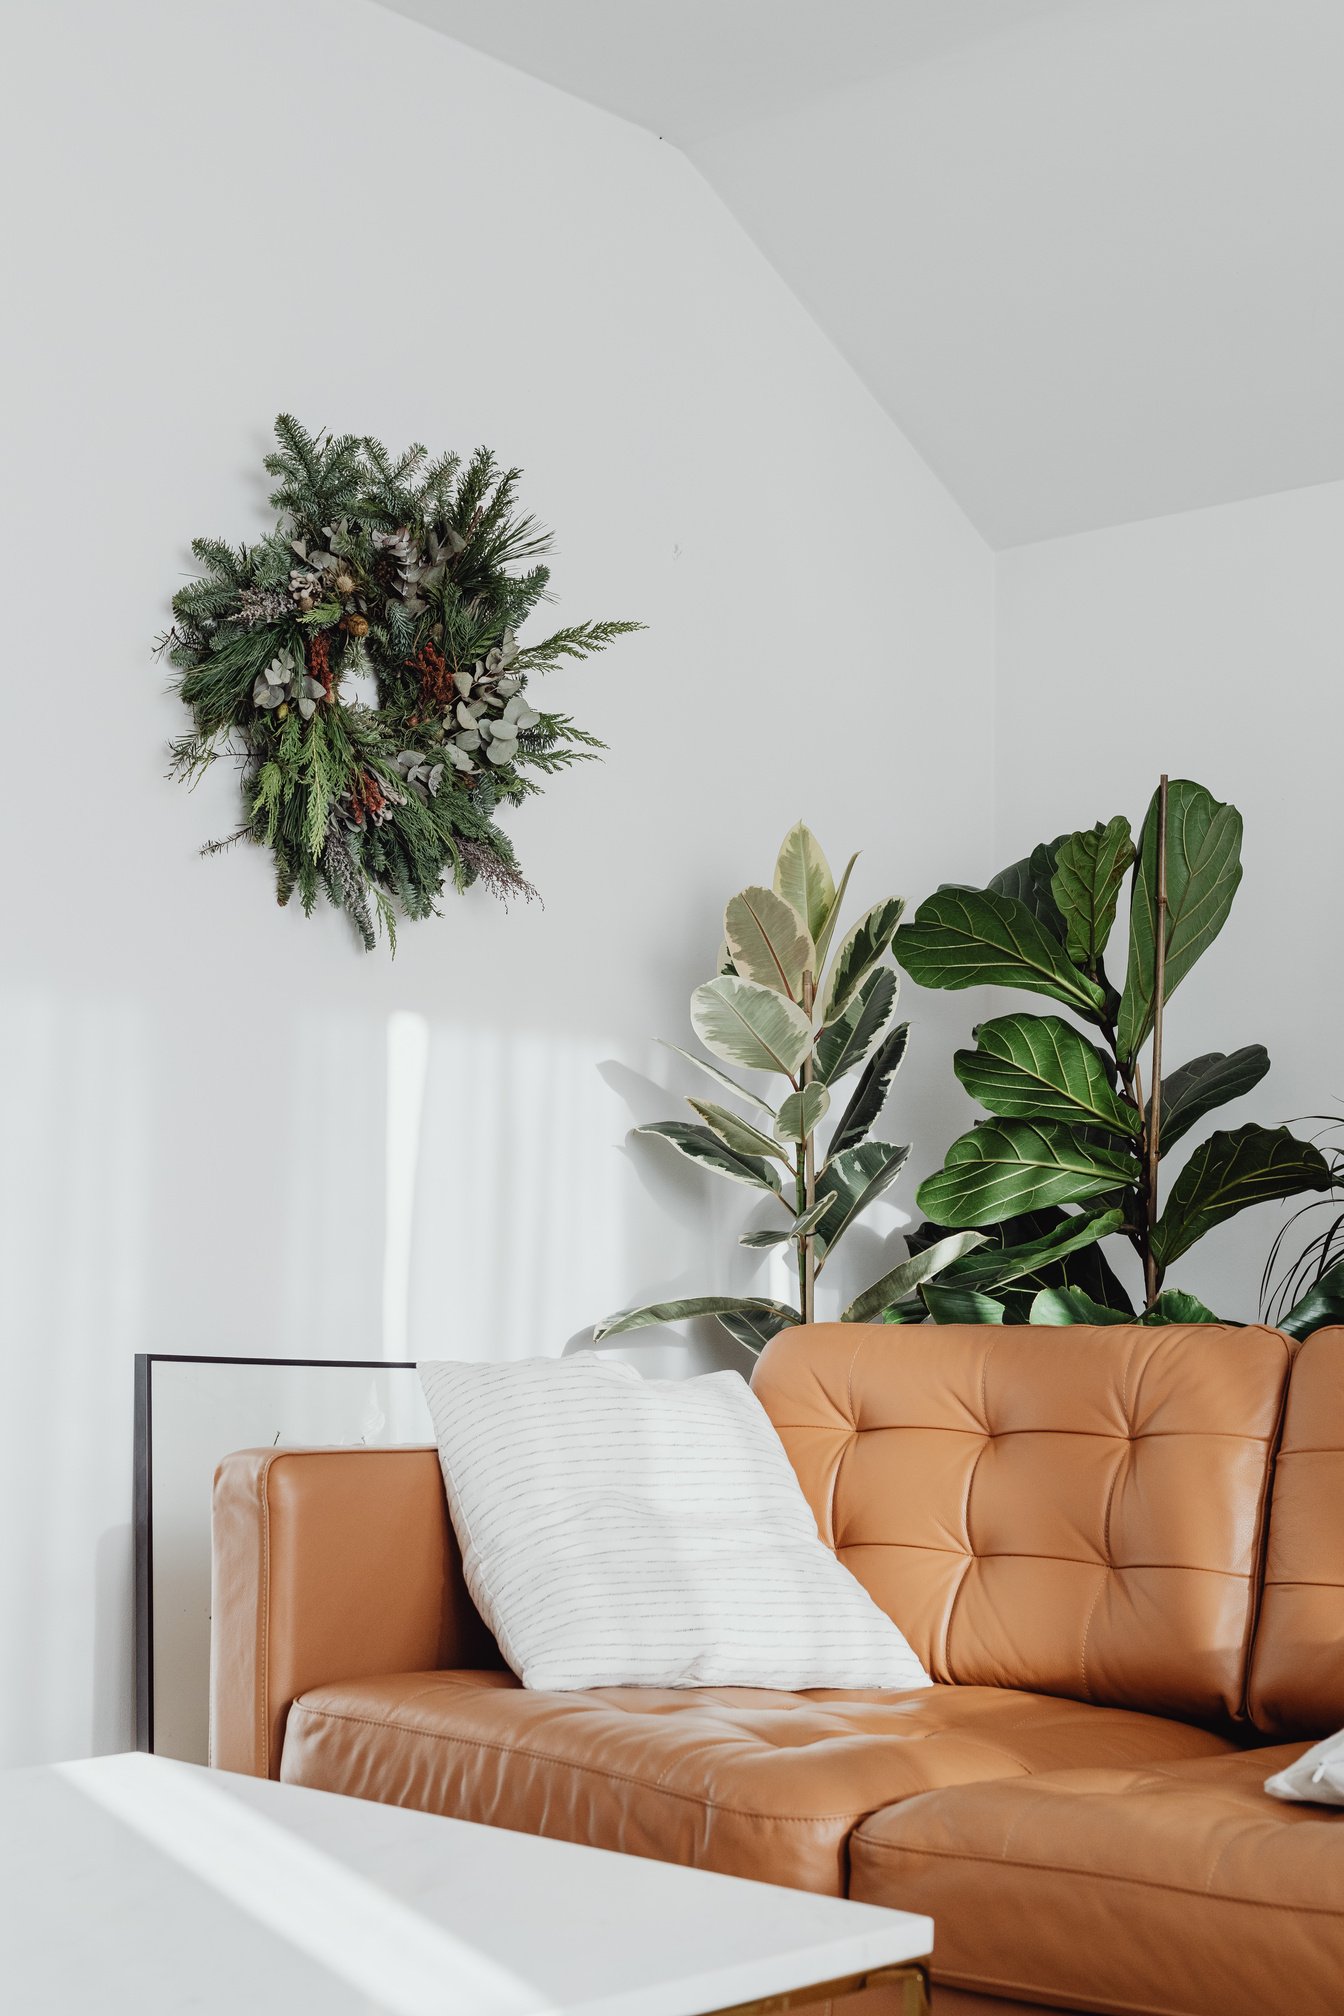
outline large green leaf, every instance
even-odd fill
[[[1344,1323],[1344,1260],[1339,1260],[1322,1272],[1314,1282],[1279,1321],[1278,1327],[1294,1338],[1303,1339],[1315,1330],[1328,1325]]]
[[[994,1246],[988,1244],[956,1262],[945,1285],[964,1285],[994,1292],[1028,1276],[1037,1274],[1117,1231],[1123,1222],[1123,1213],[1118,1207],[1094,1213],[1064,1216],[1058,1224],[1036,1238],[1016,1245]]]
[[[1043,1288],[1032,1301],[1029,1316],[1030,1323],[1039,1326],[1113,1325],[1134,1321],[1133,1315],[1098,1303],[1078,1288]]]
[[[909,1035],[909,1023],[902,1023],[892,1030],[875,1052],[863,1072],[831,1140],[829,1152],[833,1155],[864,1140],[880,1114],[895,1074],[905,1054]]]
[[[717,1321],[733,1340],[757,1357],[778,1330],[801,1322],[801,1317],[797,1311],[784,1305],[750,1305],[740,1309],[717,1311]]]
[[[1255,1204],[1286,1198],[1304,1191],[1324,1191],[1331,1187],[1329,1164],[1313,1144],[1297,1139],[1285,1126],[1270,1130],[1251,1123],[1236,1130],[1216,1132],[1198,1146],[1176,1178],[1152,1236],[1152,1250],[1160,1265],[1168,1266],[1217,1224]]]
[[[773,876],[774,893],[792,907],[813,939],[821,932],[834,906],[837,892],[824,852],[808,827],[801,820],[791,828],[782,843]]]
[[[737,975],[801,1001],[803,973],[815,974],[816,954],[812,938],[800,915],[788,901],[765,887],[751,886],[729,900],[724,917],[725,940]]]
[[[600,1342],[606,1337],[652,1325],[711,1315],[722,1320],[726,1314],[760,1313],[778,1318],[778,1328],[800,1321],[797,1309],[764,1298],[724,1296],[706,1296],[665,1301],[617,1312],[594,1327],[593,1342]]]
[[[763,1156],[787,1163],[787,1158],[777,1139],[768,1136],[737,1115],[713,1102],[688,1099],[688,1103],[710,1130],[736,1155],[751,1158]]]
[[[983,1324],[1002,1325],[1005,1319],[1004,1306],[992,1297],[974,1290],[932,1283],[920,1291],[929,1314],[937,1324]]]
[[[1140,1321],[1147,1326],[1177,1325],[1207,1323],[1222,1323],[1227,1320],[1216,1315],[1198,1298],[1188,1292],[1175,1289],[1164,1289],[1158,1296],[1152,1308],[1146,1311]]]
[[[983,1234],[969,1231],[950,1235],[904,1260],[855,1298],[842,1312],[841,1321],[870,1322],[880,1320],[886,1310],[910,1295],[925,1282],[932,1279],[974,1248],[983,1244]]]
[[[1101,1235],[1081,1245],[1074,1243],[1080,1231],[1095,1226],[1109,1214],[1105,1207],[1082,1216],[1058,1206],[1018,1214],[986,1227],[986,1252],[1014,1256],[1010,1283],[994,1291],[1007,1307],[1012,1321],[1026,1322],[1032,1297],[1043,1287],[1077,1287],[1096,1301],[1133,1317],[1132,1301],[1107,1259]],[[907,1243],[914,1252],[945,1236],[947,1229],[925,1219],[907,1235]],[[1017,1271],[1024,1250],[1037,1254],[1028,1272]]]
[[[983,1023],[975,1031],[977,1050],[955,1052],[954,1070],[966,1090],[994,1113],[1008,1117],[1057,1119],[1131,1136],[1140,1132],[1140,1117],[1134,1107],[1126,1104],[1113,1089],[1110,1070],[1100,1051],[1059,1016],[1016,1013]]]
[[[819,970],[824,968],[827,956],[840,916],[851,875],[858,858],[857,853],[851,856],[843,872],[833,900],[824,921],[814,932],[818,965]]]
[[[772,1163],[763,1158],[738,1153],[731,1149],[708,1128],[683,1122],[659,1122],[644,1125],[634,1130],[640,1134],[662,1138],[684,1156],[733,1180],[756,1188],[779,1192],[780,1180]]]
[[[663,1039],[658,1039],[661,1044],[684,1058],[735,1095],[769,1116],[773,1122],[776,1110],[755,1092],[740,1084],[707,1060]]]
[[[872,1046],[888,1027],[896,1005],[899,977],[892,967],[884,966],[870,972],[842,1015],[822,1031],[817,1040],[814,1066],[816,1076],[831,1086],[861,1064]]]
[[[744,1247],[754,1249],[769,1249],[800,1239],[816,1229],[837,1197],[836,1191],[827,1191],[814,1205],[799,1215],[785,1228],[756,1231],[741,1236],[738,1243]]]
[[[810,1020],[794,1002],[772,989],[752,981],[721,975],[697,988],[691,999],[691,1020],[698,1038],[714,1055],[740,1066],[795,1075],[812,1044]]]
[[[880,1142],[867,1142],[830,1157],[817,1179],[819,1186],[837,1193],[835,1202],[818,1227],[818,1234],[826,1247],[823,1263],[845,1230],[898,1176],[909,1154],[909,1147]]]
[[[818,1022],[824,1026],[842,1015],[866,978],[888,949],[904,911],[904,899],[890,898],[875,905],[862,916],[840,943],[822,991]]]
[[[1076,963],[1095,978],[1114,922],[1119,892],[1135,855],[1129,820],[1119,815],[1106,824],[1097,823],[1092,829],[1068,835],[1060,844],[1055,855],[1051,889],[1057,909],[1064,920],[1067,952]]]
[[[1264,1045],[1252,1044],[1231,1053],[1205,1053],[1163,1078],[1160,1127],[1160,1149],[1163,1154],[1208,1112],[1250,1091],[1268,1072],[1270,1061]],[[1148,1108],[1151,1123],[1151,1100]]]
[[[829,1109],[830,1095],[824,1083],[814,1082],[787,1096],[781,1103],[776,1124],[776,1135],[779,1140],[802,1143],[812,1132]]]
[[[1195,1296],[1180,1290],[1163,1290],[1152,1307],[1140,1318],[1095,1301],[1080,1290],[1046,1288],[1038,1294],[1031,1306],[1029,1322],[1042,1325],[1116,1325],[1138,1320],[1146,1327],[1223,1322]]]
[[[956,1228],[991,1224],[1007,1216],[1048,1205],[1082,1202],[1130,1184],[1135,1170],[1130,1155],[1086,1139],[1061,1122],[985,1121],[951,1144],[943,1169],[921,1183],[916,1197],[922,1209],[939,1224]]]
[[[1223,926],[1241,878],[1242,818],[1234,806],[1215,800],[1203,786],[1178,778],[1168,785],[1167,844],[1167,918],[1164,999],[1170,996]],[[1159,794],[1155,794],[1144,822],[1131,902],[1129,960],[1117,1027],[1118,1054],[1129,1060],[1140,1050],[1153,1026],[1158,907]]]
[[[1065,937],[1065,925],[1054,899],[1052,884],[1055,852],[1067,836],[1059,836],[1055,842],[1039,844],[1028,857],[1013,863],[989,879],[987,886],[990,891],[1018,901],[1030,910],[1045,929],[1062,943]]]
[[[987,985],[1014,986],[1051,996],[1092,1020],[1099,1019],[1106,1005],[1102,989],[1072,966],[1062,945],[1021,901],[995,892],[944,887],[925,900],[912,923],[901,927],[894,944],[897,958],[916,981],[931,988],[954,989]]]

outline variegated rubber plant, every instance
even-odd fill
[[[899,980],[888,953],[905,905],[896,897],[876,903],[837,941],[840,914],[855,858],[836,883],[816,836],[800,822],[784,838],[770,888],[752,885],[727,903],[719,974],[694,990],[690,1016],[695,1034],[714,1060],[674,1047],[751,1113],[749,1118],[711,1099],[689,1099],[696,1120],[659,1122],[640,1128],[711,1171],[770,1195],[782,1210],[779,1226],[745,1234],[739,1243],[752,1249],[794,1247],[798,1294],[796,1305],[756,1296],[710,1295],[649,1304],[613,1314],[596,1327],[595,1339],[689,1317],[715,1317],[738,1343],[757,1353],[778,1329],[814,1318],[816,1285],[846,1231],[897,1178],[910,1148],[870,1138],[908,1044],[909,1024],[895,1021]],[[984,1238],[966,1230],[948,1237],[886,1273],[840,1312],[841,1320],[876,1321]],[[782,1078],[785,1088],[775,1104],[720,1068],[721,1063]],[[822,1147],[818,1139],[843,1082],[859,1075]]]

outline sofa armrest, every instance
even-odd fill
[[[215,1474],[213,1499],[210,1760],[217,1768],[277,1778],[286,1717],[293,1699],[316,1685],[377,1674],[502,1665],[500,1653],[467,1593],[434,1448],[245,1450],[226,1456]]]

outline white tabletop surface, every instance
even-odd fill
[[[144,1756],[131,1755],[0,1773],[0,1935],[5,2005],[26,2016],[308,2016],[690,2016],[925,1956],[934,1943],[928,1918]]]

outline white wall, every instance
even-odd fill
[[[0,1317],[8,1420],[0,1518],[0,1755],[14,1761],[128,1742],[131,1357],[136,1350],[336,1355],[509,1354],[558,1349],[598,1315],[647,1291],[685,1292],[765,1278],[712,1215],[709,1186],[626,1133],[690,1082],[648,1039],[683,1036],[689,988],[711,969],[723,897],[768,870],[784,828],[805,814],[835,854],[863,846],[858,900],[980,871],[990,845],[992,563],[983,543],[694,172],[671,148],[360,0],[12,0],[5,11],[6,383],[5,816],[11,866],[0,994]],[[547,906],[504,915],[477,894],[406,930],[396,963],[356,952],[340,919],[277,912],[261,852],[199,860],[196,847],[234,822],[233,780],[221,766],[192,796],[164,780],[164,744],[182,720],[148,651],[198,531],[248,538],[266,523],[259,460],[279,407],[322,425],[469,448],[481,439],[526,467],[526,503],[559,530],[557,615],[636,615],[650,631],[553,687],[612,748],[605,766],[557,785],[512,827]],[[925,997],[889,1125],[919,1145],[903,1203],[961,1122],[946,1058],[965,1000]]]
[[[1223,934],[1174,997],[1165,1024],[1168,1066],[1204,1051],[1264,1041],[1273,1066],[1260,1088],[1207,1124],[1273,1123],[1341,1109],[1344,1093],[1336,1007],[1344,987],[1344,941],[1339,930],[1339,754],[1344,726],[1344,571],[1344,484],[1334,484],[1021,548],[998,561],[997,861],[1006,863],[1056,833],[1125,811],[1137,828],[1160,771],[1194,777],[1244,813],[1244,879]],[[1172,1274],[1222,1314],[1254,1319],[1260,1271],[1285,1207],[1269,1206],[1244,1214],[1200,1243]]]

